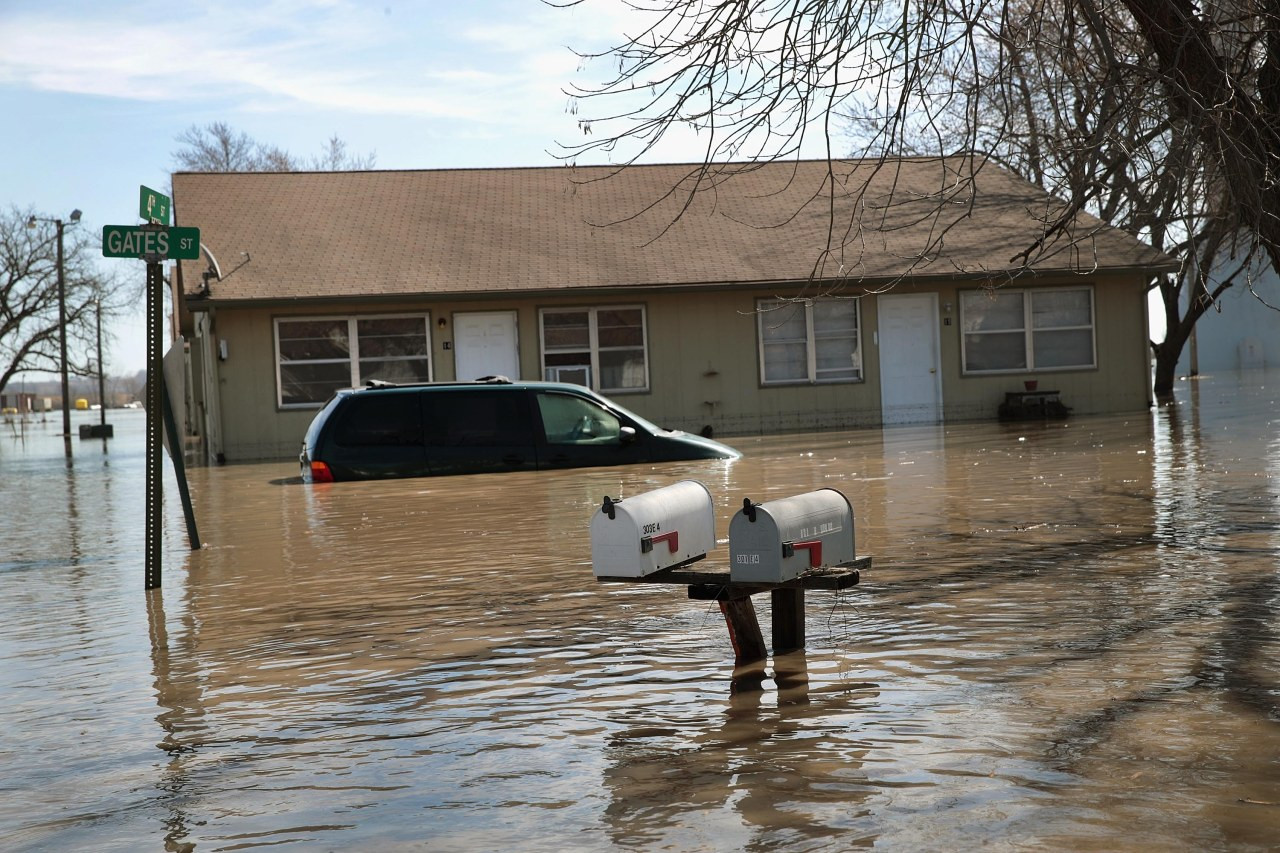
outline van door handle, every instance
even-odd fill
[[[506,465],[514,467],[523,464],[525,458],[512,454],[503,457],[503,461]]]

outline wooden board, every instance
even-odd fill
[[[752,582],[748,583],[734,583],[729,571],[692,571],[678,566],[641,577],[597,577],[598,582],[641,583],[657,583],[690,586],[690,598],[701,600],[730,600],[777,589],[821,590],[836,591],[851,587],[860,582],[860,571],[870,567],[872,558],[865,556],[836,566],[813,569],[796,578],[779,583]]]

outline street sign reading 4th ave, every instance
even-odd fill
[[[194,260],[200,257],[199,228],[137,225],[131,226],[108,225],[103,227],[103,257],[134,258],[155,261],[178,259]]]

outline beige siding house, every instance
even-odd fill
[[[1176,265],[1146,245],[1085,216],[1046,234],[1056,201],[992,164],[922,158],[876,163],[827,161],[717,167],[691,195],[691,165],[321,173],[175,174],[173,181],[176,223],[200,228],[206,257],[179,263],[180,320],[189,348],[188,424],[211,458],[231,461],[284,458],[295,453],[312,415],[334,390],[378,379],[402,381],[470,379],[493,374],[584,383],[665,427],[714,432],[715,436],[992,418],[1008,392],[1021,392],[1027,380],[1057,391],[1076,415],[1142,410],[1150,401],[1145,287],[1152,275]]]

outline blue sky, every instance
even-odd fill
[[[79,207],[84,226],[100,234],[103,224],[136,224],[140,184],[165,191],[182,131],[220,120],[258,140],[302,157],[316,156],[335,134],[357,155],[376,154],[376,168],[393,169],[555,165],[558,144],[581,140],[564,89],[605,69],[582,68],[572,50],[599,50],[615,44],[635,23],[622,0],[595,0],[564,10],[533,0],[315,0],[217,0],[201,3],[95,0],[0,0],[0,110],[6,130],[0,134],[0,204],[34,208],[41,216],[62,217]],[[145,367],[144,308],[118,324],[107,362],[108,374],[130,373]],[[675,139],[648,160],[685,161],[701,158],[696,141]],[[103,259],[102,264],[124,265],[123,275],[144,277],[141,261]]]

